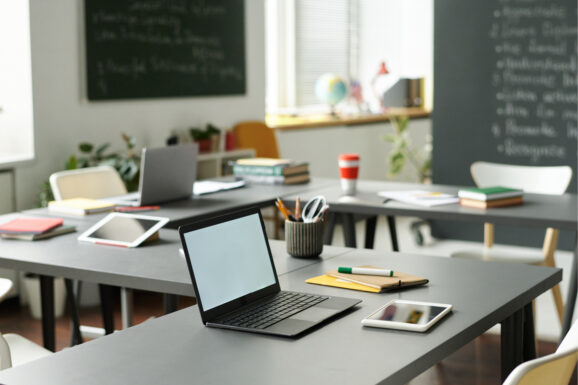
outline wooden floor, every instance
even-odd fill
[[[409,383],[412,385],[500,385],[500,338],[495,335],[485,334],[456,352],[439,364],[423,373]],[[10,299],[0,303],[0,330],[4,333],[15,333],[20,334],[40,344],[42,343],[41,330],[41,322],[32,318],[27,307],[20,307],[16,299]],[[137,291],[134,295],[134,323],[140,323],[152,317],[162,316],[163,311],[161,294]],[[57,351],[69,346],[70,336],[70,319],[65,315],[56,321],[56,339]],[[81,308],[81,325],[102,326],[99,307]],[[548,342],[540,341],[538,347],[538,355],[542,356],[556,350],[556,344]],[[191,298],[181,298],[179,306],[181,308],[195,304]],[[115,315],[116,326],[120,328],[120,307],[118,303]],[[575,371],[571,384],[577,384]]]

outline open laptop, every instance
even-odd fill
[[[142,148],[139,188],[138,192],[106,198],[106,200],[122,206],[143,206],[178,200],[186,199],[192,195],[194,182],[196,178],[197,166],[198,144],[192,142],[191,144],[153,148]]]
[[[202,320],[206,326],[285,336],[295,336],[344,311],[361,302],[357,299],[325,296],[294,292],[281,291],[259,208],[251,208],[222,216],[204,220],[180,227],[179,231]]]

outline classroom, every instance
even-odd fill
[[[495,0],[464,3],[458,0],[159,0],[30,0],[0,5],[0,85],[0,338],[0,383],[261,383],[501,384],[576,383],[578,326],[576,306],[578,129],[576,4],[559,0]],[[294,338],[204,326],[215,313],[197,292],[207,285],[194,256],[202,251],[217,261],[226,253],[242,253],[240,233],[272,265],[274,288],[359,301]],[[393,299],[453,305],[424,331],[400,330],[366,318]],[[164,218],[125,247],[114,247],[84,235],[113,212],[119,218],[140,215]],[[343,266],[391,269],[401,275],[398,289],[379,285],[375,291],[343,285],[347,278],[332,276]],[[71,195],[57,190],[54,175],[71,175],[109,165],[121,187],[74,181]],[[23,218],[59,220],[60,234],[43,239],[16,237],[8,225]],[[108,206],[93,214],[58,211],[58,202],[76,198],[105,199]],[[39,351],[20,366],[10,338]],[[221,229],[260,217],[256,226],[195,238],[197,232]],[[139,191],[135,207],[110,204],[112,196]],[[232,269],[256,276],[249,266],[227,260],[223,274]],[[566,365],[561,379],[547,364],[559,361]],[[302,224],[316,229],[303,236]],[[277,176],[263,176],[263,170],[276,170]],[[205,247],[206,239],[224,240]],[[492,197],[489,188],[505,188]],[[394,354],[387,346],[401,346]],[[71,366],[69,375],[58,370]],[[174,362],[163,368],[161,360]]]

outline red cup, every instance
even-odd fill
[[[341,180],[341,184],[343,191],[346,195],[354,195],[356,192],[356,182],[358,177],[359,163],[359,155],[352,153],[348,153],[344,154],[340,154],[338,158],[338,163],[340,172]]]

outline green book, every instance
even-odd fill
[[[463,198],[484,201],[506,198],[522,196],[523,190],[520,189],[510,188],[499,186],[491,186],[493,187],[477,188],[471,188],[463,189],[459,190],[458,195],[459,198]]]
[[[238,176],[249,175],[278,176],[285,176],[303,173],[308,171],[308,163],[295,163],[286,165],[266,166],[249,165],[239,164],[233,164],[233,174]]]

